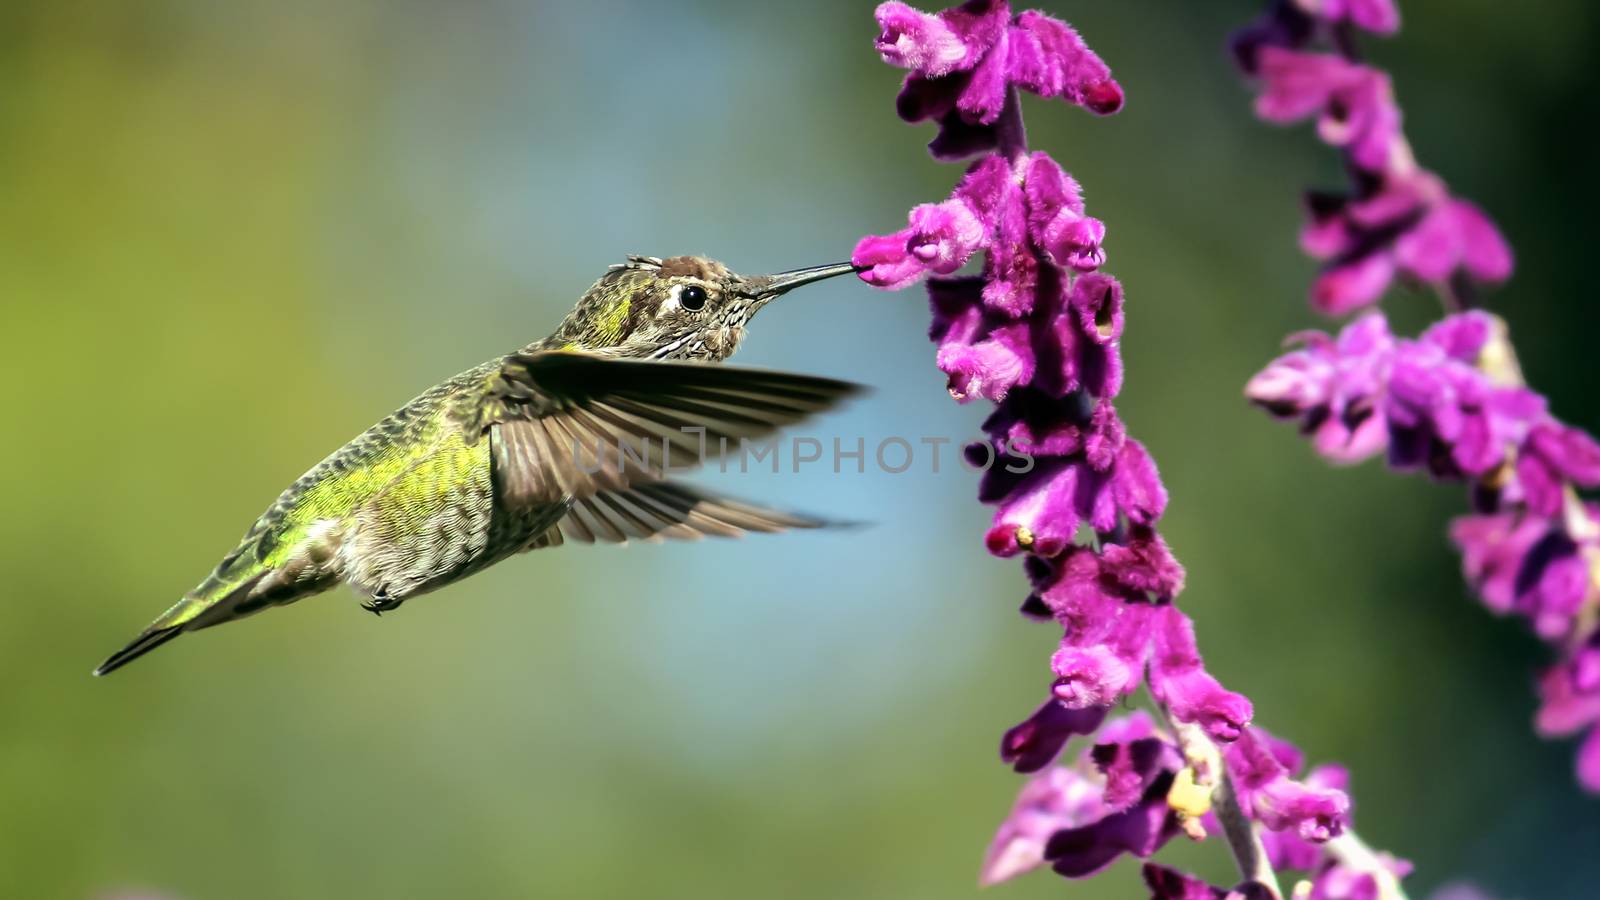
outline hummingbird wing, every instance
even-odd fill
[[[461,416],[470,440],[490,434],[497,495],[514,505],[574,502],[605,492],[625,495],[635,483],[659,481],[672,471],[683,471],[821,411],[860,390],[855,384],[820,377],[691,363],[618,359],[565,351],[542,351],[508,356],[480,402]]]
[[[632,540],[657,541],[661,539],[697,540],[703,537],[738,537],[750,532],[773,533],[799,528],[819,528],[831,523],[812,517],[754,506],[677,481],[640,483],[625,491],[604,491],[574,502],[570,510],[551,531],[556,533],[533,544],[530,549],[560,544],[565,538],[583,543],[622,543]]]

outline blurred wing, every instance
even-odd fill
[[[463,424],[474,438],[487,431],[491,436],[497,490],[508,504],[539,504],[591,498],[604,491],[623,494],[636,482],[658,482],[667,472],[684,470],[830,407],[859,390],[855,384],[818,377],[690,363],[613,359],[562,350],[510,355],[489,383],[487,394]]]
[[[739,537],[749,532],[768,533],[824,527],[830,523],[818,519],[749,505],[687,485],[671,482],[646,482],[624,491],[603,491],[575,502],[556,528],[562,538],[585,543],[601,542],[622,543],[631,540],[656,541],[662,539],[697,540],[703,537]]]

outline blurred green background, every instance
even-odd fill
[[[924,156],[929,130],[901,125],[891,111],[898,74],[875,59],[870,3],[8,2],[0,6],[0,334],[6,432],[0,524],[0,897],[85,898],[138,888],[185,900],[387,897],[969,897],[981,852],[1019,783],[995,758],[997,736],[1042,698],[1054,634],[1013,614],[1024,589],[1019,567],[984,555],[973,475],[963,470],[713,477],[725,490],[878,524],[867,530],[724,543],[532,553],[377,621],[345,592],[183,640],[105,681],[88,670],[200,578],[282,487],[329,450],[430,383],[545,333],[596,274],[626,253],[708,253],[750,272],[843,258],[859,234],[899,228],[907,206],[943,196],[959,171]],[[1112,63],[1130,98],[1124,114],[1102,121],[1060,104],[1027,103],[1031,138],[1081,178],[1130,298],[1124,415],[1161,461],[1173,499],[1165,528],[1190,573],[1187,601],[1214,672],[1256,700],[1259,722],[1353,768],[1361,833],[1419,864],[1415,893],[1464,877],[1507,897],[1591,897],[1600,874],[1600,803],[1573,787],[1570,748],[1530,734],[1538,642],[1481,610],[1462,587],[1444,523],[1464,506],[1458,491],[1366,468],[1330,470],[1292,432],[1245,407],[1239,389],[1287,333],[1316,323],[1302,300],[1313,269],[1295,250],[1299,188],[1338,180],[1335,158],[1306,131],[1258,125],[1222,47],[1257,2],[1050,2]],[[1600,429],[1593,351],[1593,146],[1579,137],[1595,108],[1599,8],[1572,0],[1514,14],[1492,0],[1410,0],[1403,35],[1371,49],[1394,72],[1419,156],[1500,220],[1520,254],[1517,278],[1491,302],[1510,319],[1529,377],[1570,421]],[[974,434],[983,410],[950,404],[931,360],[920,291],[884,296],[841,280],[797,294],[762,314],[740,362],[857,378],[878,391],[811,429],[820,438]],[[1128,869],[1083,885],[1040,874],[993,890],[994,897],[1143,897]],[[1228,867],[1220,845],[1175,848],[1174,858],[1222,878]],[[1436,314],[1429,297],[1402,294],[1389,307],[1408,329]]]

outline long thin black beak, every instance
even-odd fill
[[[762,300],[769,300],[803,285],[830,278],[859,271],[852,263],[845,262],[798,269],[771,275],[754,276],[744,280],[743,291],[750,296]]]

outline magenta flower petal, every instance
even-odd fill
[[[1030,342],[1030,333],[1024,324],[1012,324],[991,330],[986,339],[973,344],[946,343],[937,354],[937,366],[949,376],[949,390],[953,398],[963,402],[979,395],[998,403],[1016,386],[1032,378],[1035,362]]]
[[[940,274],[951,274],[960,268],[981,247],[987,229],[968,204],[957,198],[938,204],[925,204],[915,207],[910,214],[910,236],[907,242],[908,252],[931,271]]]
[[[1026,170],[1024,187],[1030,235],[1036,244],[1046,245],[1049,226],[1064,212],[1078,219],[1086,213],[1079,184],[1071,175],[1067,173],[1046,153],[1036,152],[1031,156]]]
[[[1084,435],[1082,447],[1086,460],[1095,471],[1105,472],[1115,464],[1121,455],[1127,439],[1126,430],[1111,402],[1107,400],[1098,404],[1091,415],[1088,428]]]
[[[1477,279],[1494,282],[1502,281],[1510,276],[1514,263],[1511,249],[1495,225],[1477,206],[1462,200],[1452,200],[1450,206],[1460,234],[1467,271]]]
[[[1266,743],[1246,728],[1226,753],[1226,764],[1253,816],[1271,830],[1292,832],[1304,840],[1321,843],[1341,834],[1348,818],[1349,802],[1343,791],[1332,787],[1320,787],[1294,781]]]
[[[1393,257],[1389,253],[1375,252],[1352,261],[1337,264],[1325,270],[1314,282],[1311,297],[1313,306],[1320,311],[1333,316],[1343,315],[1373,303],[1386,291],[1395,276],[1396,266]]]
[[[874,45],[886,62],[927,75],[942,75],[958,68],[968,61],[971,51],[956,33],[939,17],[923,13],[899,2],[885,2],[874,11],[881,30]]]
[[[1142,444],[1135,440],[1127,439],[1118,458],[1112,484],[1113,493],[1117,507],[1135,525],[1151,525],[1165,512],[1168,496],[1152,458]]]
[[[1200,725],[1215,741],[1229,742],[1237,739],[1254,713],[1250,703],[1244,696],[1225,690],[1204,668],[1196,643],[1192,621],[1175,607],[1170,606],[1160,609],[1154,623],[1154,648],[1150,661],[1149,683],[1152,693],[1167,706],[1177,720]]]
[[[1494,334],[1495,326],[1492,317],[1480,311],[1471,311],[1449,316],[1432,325],[1421,335],[1420,340],[1437,346],[1453,359],[1471,365],[1475,365],[1483,349]]]
[[[1056,679],[1051,692],[1063,705],[1074,709],[1107,708],[1137,688],[1140,673],[1129,666],[1128,661],[1116,653],[1114,648],[1103,644],[1077,645],[1064,643],[1052,657],[1050,663]]]
[[[1081,333],[1091,341],[1098,344],[1109,344],[1120,338],[1124,326],[1123,291],[1119,281],[1103,273],[1078,277],[1069,298],[1069,302]]]
[[[1027,551],[1048,557],[1058,555],[1071,541],[1079,521],[1076,504],[1078,469],[1071,465],[1041,461],[1017,489],[1001,503],[985,541],[990,552],[1003,558]]]
[[[1057,873],[1070,878],[1085,877],[1101,870],[1124,854],[1147,859],[1177,833],[1176,816],[1166,807],[1165,794],[1172,781],[1172,773],[1164,773],[1147,790],[1144,800],[1127,810],[1106,816],[1091,824],[1061,830],[1052,835],[1045,846],[1044,855]]]
[[[1013,83],[1043,97],[1059,97],[1099,115],[1108,115],[1120,110],[1124,102],[1123,92],[1103,60],[1091,50],[1072,27],[1043,13],[1029,10],[1018,15],[1012,31],[1012,41],[1022,48],[1012,53],[1008,74]]]
[[[1071,736],[1093,734],[1103,721],[1108,710],[1104,707],[1070,708],[1052,698],[1039,707],[1030,718],[1008,730],[1002,738],[1000,756],[1017,771],[1024,774],[1039,771],[1054,762]]]
[[[1147,527],[1133,527],[1125,543],[1106,543],[1102,550],[1100,562],[1101,577],[1110,580],[1129,592],[1154,594],[1160,600],[1170,600],[1180,593],[1184,585],[1185,572],[1158,533]]]
[[[1535,456],[1558,477],[1571,481],[1582,487],[1600,487],[1600,443],[1584,431],[1551,421],[1540,424],[1530,431],[1522,450],[1523,454]]]
[[[886,290],[898,290],[911,284],[926,272],[922,263],[910,254],[907,244],[912,235],[910,229],[888,235],[863,237],[857,244],[852,254],[852,261],[856,266],[867,267],[858,276],[867,284]]]
[[[1095,820],[1101,813],[1102,805],[1100,787],[1085,773],[1062,767],[1049,767],[1038,773],[1023,786],[1012,809],[1000,826],[986,854],[980,873],[980,884],[993,885],[1044,865],[1046,844],[1057,831]]]
[[[1360,78],[1361,67],[1329,54],[1304,53],[1277,47],[1262,47],[1257,56],[1257,74],[1262,81],[1262,91],[1256,102],[1256,113],[1265,120],[1282,124],[1288,124],[1322,113],[1336,92],[1347,89]]]
[[[1329,12],[1323,13],[1333,19],[1344,18],[1362,29],[1379,34],[1392,34],[1400,28],[1400,16],[1394,0],[1322,0]]]

